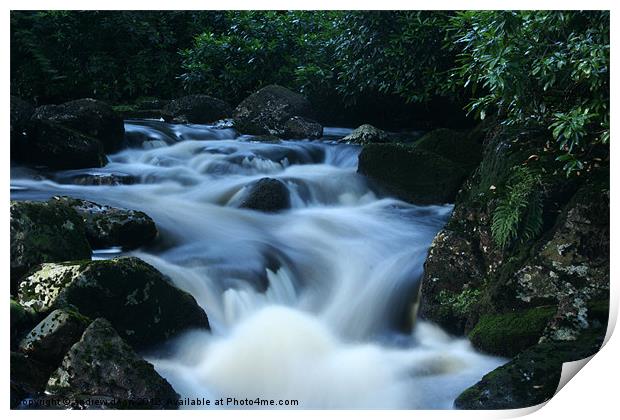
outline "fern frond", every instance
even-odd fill
[[[539,234],[543,225],[543,215],[542,198],[539,191],[541,183],[540,176],[527,167],[516,167],[513,174],[509,179],[506,185],[505,193],[501,196],[492,216],[491,232],[496,243],[503,249],[518,239],[522,241],[531,240]]]

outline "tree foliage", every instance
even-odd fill
[[[88,96],[115,102],[130,101],[140,96],[174,97],[186,92],[211,94],[234,104],[266,84],[277,83],[306,94],[319,110],[345,115],[348,107],[364,117],[381,113],[405,121],[415,119],[422,108],[413,109],[406,104],[429,104],[439,97],[453,104],[468,103],[467,110],[482,119],[492,115],[502,124],[546,129],[553,140],[546,147],[555,151],[568,174],[579,173],[609,151],[609,11],[473,11],[455,12],[431,11],[123,11],[44,11],[11,13],[11,92],[37,103],[54,102]],[[433,113],[449,113],[444,106]],[[459,117],[453,112],[447,120]]]
[[[512,125],[547,127],[557,143],[549,145],[557,150],[559,160],[564,161],[567,174],[582,169],[592,155],[593,146],[609,142],[609,12],[505,11],[469,11],[458,13],[451,21],[456,41],[464,51],[459,57],[458,82],[471,90],[472,99],[468,108],[482,119],[494,113],[503,124]]]

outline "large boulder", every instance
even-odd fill
[[[266,212],[275,212],[286,209],[290,207],[290,194],[287,187],[283,182],[273,178],[262,178],[255,183],[249,186],[242,199],[239,207]]]
[[[293,139],[314,139],[321,138],[323,134],[323,128],[321,124],[303,117],[296,116],[289,119],[284,125],[284,132],[283,137]]]
[[[471,409],[494,410],[525,408],[540,404],[552,398],[558,386],[562,370],[562,364],[566,362],[583,359],[596,353],[600,349],[605,332],[600,330],[594,330],[582,336],[576,341],[564,342],[548,342],[539,344],[529,348],[507,363],[484,376],[478,383],[465,390],[455,401],[455,407],[459,409]]]
[[[37,360],[53,366],[58,366],[62,360],[65,354],[75,342],[79,340],[83,332],[90,322],[87,318],[72,310],[66,309],[58,309],[53,311],[33,329],[26,336],[19,344],[19,351]]]
[[[436,130],[429,133],[413,144],[385,143],[390,140],[386,133],[379,132],[371,126],[361,126],[349,136],[349,141],[365,144],[359,156],[358,172],[368,176],[391,193],[406,201],[416,204],[440,204],[454,201],[458,192],[466,178],[477,166],[481,158],[481,144],[482,130],[478,128],[471,131]]]
[[[386,143],[384,144],[369,144],[364,146],[359,156],[358,172],[369,177],[391,193],[406,201],[416,204],[437,204],[453,202],[467,174],[459,165],[435,153],[407,145]]]
[[[179,397],[170,384],[156,372],[152,365],[139,357],[134,351],[117,333],[109,322],[99,317],[88,326],[78,342],[71,347],[64,358],[61,365],[50,377],[46,387],[46,393],[63,396],[102,396],[117,399],[119,403],[116,407],[137,408],[177,408]]]
[[[133,249],[151,242],[157,235],[157,230],[154,222],[148,215],[140,211],[123,209],[98,204],[90,201],[66,197],[53,197],[57,201],[63,203],[73,208],[83,219],[87,238],[93,248],[103,248],[115,246],[119,246],[125,249]]]
[[[97,167],[105,166],[108,162],[102,143],[97,139],[72,128],[52,121],[42,120],[33,120],[28,134],[27,141],[20,143],[19,154],[19,159],[31,163],[48,166],[53,169],[73,169]]]
[[[355,130],[345,137],[340,140],[345,143],[354,144],[359,144],[361,145],[375,143],[385,143],[390,142],[390,134],[369,124],[363,124],[355,129]]]
[[[296,116],[310,119],[314,118],[315,114],[309,101],[303,96],[281,86],[275,85],[268,85],[248,97],[239,104],[232,114],[235,121],[235,128],[243,134],[284,136],[285,125],[291,118]]]
[[[434,130],[426,134],[416,142],[416,147],[438,154],[448,159],[462,167],[468,173],[475,169],[482,159],[482,132],[480,126],[472,130],[454,130],[442,128]]]
[[[586,183],[577,177],[567,178],[553,153],[543,151],[548,138],[542,133],[500,128],[488,139],[484,147],[484,157],[478,169],[466,182],[456,201],[454,210],[446,226],[435,238],[429,251],[422,280],[419,315],[457,334],[467,334],[476,348],[497,355],[512,356],[531,345],[549,340],[573,340],[592,326],[589,315],[593,308],[609,299],[609,171],[602,167],[589,173]],[[516,168],[525,168],[541,175],[534,191],[541,208],[539,216],[540,230],[531,236],[524,236],[507,244],[499,244],[493,235],[492,226],[495,209],[507,190]]]
[[[173,100],[166,104],[162,111],[162,116],[166,122],[205,124],[214,122],[231,116],[232,110],[229,104],[222,100],[206,95],[190,95]]]
[[[19,201],[11,201],[10,210],[10,239],[11,261],[11,277],[12,289],[15,290],[18,279],[33,267],[41,263],[83,259],[91,259],[91,249],[86,238],[84,223],[81,218],[73,208],[62,203],[51,201],[45,202]]]
[[[27,102],[15,96],[11,95],[10,100],[10,133],[11,157],[17,157],[23,146],[21,145],[26,141],[27,131],[29,125],[30,119],[34,111],[34,107]]]
[[[43,264],[23,279],[19,286],[18,301],[23,305],[39,311],[48,311],[61,308],[74,307],[82,314],[90,318],[104,317],[109,320],[121,336],[136,348],[144,348],[167,339],[185,330],[192,328],[209,328],[208,317],[192,296],[171,284],[168,279],[150,265],[135,257],[124,257],[107,260]]]
[[[105,151],[109,153],[118,150],[122,144],[124,135],[124,124],[123,120],[110,106],[103,102],[89,98],[71,101],[60,105],[44,105],[37,108],[31,118],[38,120],[58,123],[66,127],[71,128],[100,141]]]

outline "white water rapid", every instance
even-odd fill
[[[374,193],[363,176],[356,173],[359,147],[328,141],[347,134],[347,129],[325,129],[326,139],[319,141],[252,142],[230,130],[197,125],[174,125],[153,121],[126,121],[127,140],[134,146],[109,156],[110,164],[100,169],[56,172],[13,166],[11,176],[12,199],[45,199],[54,195],[69,195],[115,206],[142,210],[154,219],[161,234],[153,245],[127,254],[136,255],[168,275],[178,287],[192,294],[208,314],[212,332],[189,331],[145,356],[184,398],[298,400],[298,408],[380,408],[421,409],[450,408],[457,395],[503,361],[475,352],[466,339],[451,337],[427,322],[407,323],[429,245],[452,211],[450,206],[415,206]],[[286,184],[291,194],[292,209],[272,214],[236,208],[246,186],[263,177],[277,178]],[[82,185],[75,181],[86,174],[113,174],[134,180],[130,185]],[[95,258],[111,258],[122,254],[118,249],[95,251]]]

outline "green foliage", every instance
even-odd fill
[[[359,11],[344,13],[338,23],[339,31],[335,41],[336,45],[334,60],[338,70],[338,80],[337,89],[352,104],[361,93],[371,94],[379,93],[399,96],[409,102],[421,102],[428,101],[435,96],[448,93],[450,87],[448,71],[454,66],[454,54],[450,44],[445,44],[450,13],[433,11],[387,11],[375,12]]]
[[[226,27],[220,32],[209,31],[196,36],[191,47],[181,51],[184,73],[180,76],[187,91],[207,93],[222,98],[227,98],[232,103],[237,103],[249,94],[265,85],[274,83],[298,90],[310,96],[319,89],[325,90],[325,84],[332,77],[327,59],[331,54],[331,21],[336,13],[317,11],[313,12],[303,11],[229,11],[223,17]]]
[[[180,82],[177,78],[180,66],[179,48],[190,44],[195,34],[203,30],[205,25],[217,25],[218,13],[158,11],[14,11],[11,14],[11,93],[37,103],[59,102],[82,97],[93,97],[109,101],[119,101],[144,95],[163,97],[174,96],[182,92]]]
[[[565,169],[569,173],[582,169],[591,156],[594,145],[609,143],[609,12],[539,11],[469,11],[458,13],[451,21],[456,41],[464,52],[458,57],[459,65],[458,72],[465,88],[471,89],[473,99],[467,109],[483,119],[494,112],[505,125],[513,125],[549,128],[556,142],[553,146],[560,160],[566,162]]]
[[[505,191],[493,212],[491,230],[494,239],[499,246],[506,247],[516,240],[525,241],[535,238],[542,231],[543,221],[543,211],[542,198],[540,193],[541,181],[540,175],[525,166],[514,168],[514,173],[509,179],[505,187]]]

